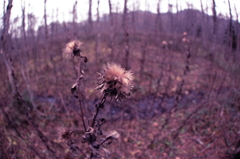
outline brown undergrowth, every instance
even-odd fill
[[[105,108],[102,112],[108,122],[108,126],[103,125],[104,130],[108,131],[115,130],[121,135],[109,148],[110,154],[108,158],[150,158],[154,159],[161,158],[171,159],[206,158],[216,159],[223,158],[236,158],[239,152],[239,125],[240,117],[239,113],[240,105],[239,79],[237,67],[238,63],[226,61],[220,56],[215,56],[215,60],[209,59],[207,47],[212,45],[192,40],[191,45],[181,42],[180,38],[172,38],[173,44],[172,48],[162,48],[159,42],[153,43],[153,37],[140,36],[130,40],[129,66],[134,73],[134,88],[130,98],[120,104],[112,101],[106,101]],[[72,139],[77,146],[81,145],[82,136],[85,132],[78,100],[72,96],[70,88],[79,75],[78,68],[78,59],[64,60],[61,53],[66,40],[56,40],[53,45],[49,46],[48,53],[44,53],[40,44],[36,50],[38,50],[38,58],[34,59],[30,51],[26,61],[27,66],[24,71],[28,72],[31,89],[34,95],[34,106],[32,103],[24,80],[21,73],[21,64],[16,58],[18,53],[12,54],[13,64],[19,84],[19,88],[25,105],[23,109],[18,106],[16,99],[11,96],[11,91],[2,60],[1,62],[1,100],[1,111],[0,116],[1,120],[1,140],[0,147],[2,151],[0,158],[84,158],[84,155],[74,156],[70,151],[68,146],[62,143],[58,137],[60,129],[65,128],[72,131]],[[102,96],[96,91],[96,72],[100,71],[102,65],[109,61],[110,50],[106,42],[102,41],[100,50],[101,56],[95,57],[93,40],[83,40],[82,56],[88,56],[88,63],[83,68],[84,74],[82,92],[82,105],[85,122],[94,110],[94,105],[101,101]],[[113,62],[122,63],[123,55],[121,51],[123,46],[119,45],[115,47],[116,52]],[[141,71],[142,51],[143,45],[146,50],[144,66]],[[82,145],[81,150],[87,154],[88,145]],[[216,47],[215,51],[222,55],[221,49]],[[150,41],[145,44],[145,40]]]

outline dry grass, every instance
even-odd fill
[[[135,37],[139,40],[130,40],[130,66],[135,75],[134,83],[135,87],[130,99],[122,103],[107,102],[105,110],[101,112],[109,120],[107,130],[116,129],[121,135],[118,141],[112,143],[109,149],[111,153],[110,158],[120,159],[127,158],[150,158],[154,159],[165,158],[183,159],[188,158],[209,158],[213,159],[226,158],[237,152],[239,139],[240,122],[239,109],[240,104],[239,77],[235,75],[238,70],[234,63],[225,62],[229,67],[222,68],[222,64],[209,60],[203,45],[199,46],[199,42],[193,43],[190,47],[176,39],[172,39],[175,44],[173,48],[169,50],[162,49],[160,45],[151,42],[152,38],[146,39]],[[85,131],[81,122],[80,109],[70,92],[71,85],[77,77],[77,59],[67,60],[62,58],[61,51],[64,46],[64,42],[60,40],[49,46],[47,53],[41,50],[41,45],[37,48],[39,56],[35,62],[31,52],[27,59],[25,71],[29,73],[31,88],[33,92],[36,109],[29,112],[33,121],[38,124],[38,129],[44,134],[43,141],[29,120],[19,112],[16,104],[12,99],[5,70],[1,60],[1,104],[2,110],[0,114],[1,122],[1,142],[0,147],[2,151],[0,158],[54,158],[53,153],[60,158],[84,158],[73,156],[66,145],[59,140],[59,129],[66,128],[73,130],[74,134],[73,140],[85,151],[87,147],[80,140]],[[92,39],[83,41],[83,55],[88,57],[89,62],[84,70],[86,75],[83,80],[84,86],[84,109],[85,119],[90,116],[96,102],[101,97],[95,90],[97,77],[95,73],[100,71],[100,67],[108,61],[111,51],[107,46],[107,42],[101,41],[101,57],[95,57],[94,43]],[[29,102],[29,108],[31,106],[25,83],[21,76],[21,65],[13,55],[13,59],[19,81],[19,87],[25,100]],[[143,72],[141,72],[141,56],[144,40],[150,40],[145,48],[147,52]],[[123,46],[119,43],[113,62],[121,63],[124,55],[122,51]],[[186,52],[189,47],[191,55],[189,59],[189,72],[184,74],[186,63]],[[184,79],[184,85],[180,85]],[[52,154],[49,149],[54,151]]]

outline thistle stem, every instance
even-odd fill
[[[100,146],[105,143],[105,142],[109,140],[109,138],[106,138],[106,139],[102,141],[99,145]]]
[[[84,129],[86,133],[87,128],[86,130],[86,127],[83,114],[82,102],[79,98],[78,102],[79,100],[80,109],[81,113],[81,117],[84,128]]]
[[[104,104],[106,100],[106,96],[107,97],[105,94],[104,96],[101,101],[101,102],[97,104],[97,106],[94,116],[92,124],[92,128],[93,127],[96,120],[96,118],[100,109],[100,107],[101,109]]]
[[[82,87],[81,79],[84,77],[82,70],[81,57],[79,60],[79,69],[77,82],[78,84],[79,93],[80,91],[80,89],[79,88]],[[85,132],[87,131],[84,119],[83,110],[82,105],[82,101],[78,96],[79,106],[80,104],[81,117]]]

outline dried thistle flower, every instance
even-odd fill
[[[184,37],[182,40],[182,42],[186,43],[190,43],[190,40],[189,39]]]
[[[59,138],[62,140],[67,140],[71,139],[71,137],[73,133],[72,131],[65,129],[61,128],[63,129],[60,129],[59,134]]]
[[[133,73],[130,71],[128,71],[123,68],[120,65],[113,63],[108,64],[104,66],[103,73],[99,73],[100,76],[98,85],[96,89],[100,90],[104,95],[105,96],[115,97],[116,101],[120,101],[130,95],[130,91],[132,88]]]
[[[63,51],[63,55],[68,58],[69,58],[73,56],[82,56],[80,55],[82,43],[78,40],[72,40],[74,41],[69,41],[71,42],[67,43]]]

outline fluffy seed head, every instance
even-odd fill
[[[65,129],[64,130],[63,128],[59,130],[59,138],[62,140],[66,140],[70,139],[73,133],[72,131]]]
[[[69,41],[71,42],[67,43],[63,51],[63,55],[68,58],[75,56],[80,56],[81,49],[82,43],[78,40],[72,40],[74,41]]]
[[[184,37],[182,40],[182,42],[186,43],[190,43],[190,40],[189,39]]]
[[[99,81],[97,89],[98,89],[106,96],[115,97],[116,101],[120,101],[130,95],[130,91],[132,88],[133,73],[130,71],[128,71],[123,68],[120,65],[113,63],[108,64],[104,66],[103,71],[103,73],[99,73],[100,77],[99,76]]]

